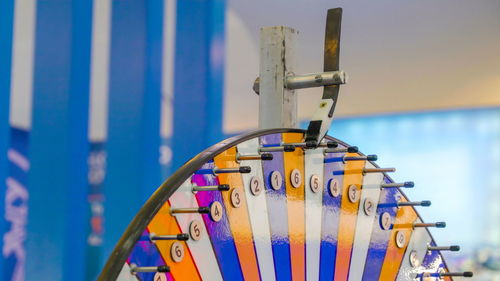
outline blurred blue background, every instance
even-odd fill
[[[426,221],[447,221],[448,228],[433,232],[438,244],[460,244],[464,251],[445,256],[453,270],[475,270],[477,280],[500,280],[500,68],[500,36],[500,2],[459,0],[406,2],[386,0],[374,2],[367,0],[345,3],[328,1],[200,0],[44,0],[2,0],[0,5],[0,209],[2,213],[0,275],[2,280],[94,280],[128,223],[157,186],[179,166],[205,148],[229,136],[257,128],[258,97],[250,88],[258,73],[259,26],[288,25],[300,30],[297,52],[297,73],[318,72],[322,69],[323,28],[327,8],[344,7],[341,63],[352,79],[343,88],[330,134],[360,148],[364,153],[377,154],[379,166],[398,168],[393,179],[416,182],[416,187],[407,192],[411,199],[432,199],[433,206],[419,211]],[[304,127],[322,93],[320,89],[302,91],[299,98],[299,116]]]

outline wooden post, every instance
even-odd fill
[[[260,36],[260,76],[259,91],[260,95],[259,102],[259,129],[276,128],[293,128],[297,127],[297,97],[294,90],[289,90],[285,88],[285,76],[293,74],[295,66],[295,51],[298,32],[291,27],[278,26],[274,27],[265,27],[261,29]]]

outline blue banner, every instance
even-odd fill
[[[27,186],[28,182],[28,173],[30,169],[30,162],[28,156],[29,132],[24,130],[13,128],[11,130],[11,143],[7,153],[9,164],[8,171],[8,175],[6,179],[5,206],[5,213],[4,218],[6,223],[5,228],[5,233],[3,236],[3,244],[2,253],[4,261],[4,271],[3,280],[24,280],[25,273],[26,253],[25,244],[29,194]]]
[[[103,256],[102,249],[104,226],[104,216],[105,208],[104,204],[105,200],[104,195],[103,185],[106,173],[106,157],[105,144],[102,142],[94,142],[90,144],[90,152],[88,158],[88,176],[89,188],[88,193],[89,215],[87,239],[86,262],[86,276],[85,280],[91,281],[96,279],[100,271],[102,265],[105,261]]]

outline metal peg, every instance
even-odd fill
[[[282,146],[271,146],[263,147],[259,148],[259,152],[294,152],[296,147],[292,145],[284,145]]]
[[[290,145],[295,146],[293,147],[309,148],[326,147],[332,149],[338,147],[338,143],[333,141],[330,141],[322,142],[317,145],[316,146],[316,142],[312,141],[307,141],[309,142],[290,143],[282,143],[281,146]]]
[[[210,213],[210,208],[208,207],[200,207],[196,208],[173,208],[170,210],[171,214],[182,214],[195,213],[206,214]]]
[[[382,203],[377,206],[380,208],[391,208],[396,207],[415,206],[420,206],[427,207],[431,205],[431,201],[425,200],[423,201],[418,201],[402,202],[386,203]]]
[[[247,166],[240,166],[242,167],[228,168],[221,168],[205,169],[201,169],[197,170],[194,174],[210,174],[215,175],[223,173],[250,173],[251,171],[251,167]]]
[[[251,167],[247,166],[239,166],[241,167],[229,168],[214,168],[213,171],[214,174],[231,173],[250,173],[251,171]]]
[[[439,278],[444,277],[473,277],[473,272],[472,272],[466,271],[468,272],[449,272],[431,273],[422,273],[417,275],[417,277],[422,278],[431,277],[435,277]]]
[[[273,155],[270,153],[261,153],[263,154],[251,155],[245,155],[237,154],[236,159],[237,161],[248,160],[271,160],[273,159]]]
[[[429,227],[444,228],[446,227],[446,223],[444,222],[438,222],[434,223],[414,223],[413,226],[414,228],[421,227]]]
[[[357,153],[359,150],[357,146],[348,146],[350,147],[342,148],[328,148],[324,150],[324,153]]]
[[[353,156],[335,157],[323,159],[325,163],[338,162],[358,161],[375,161],[377,160],[377,156],[375,155],[369,155],[365,156]]]
[[[424,201],[418,201],[402,202],[398,202],[397,205],[398,207],[407,206],[419,206],[426,207],[431,206],[431,201],[427,200],[422,200]]]
[[[390,172],[394,172],[397,170],[394,168],[364,168],[363,171],[363,173],[383,173]]]
[[[382,183],[381,188],[403,188],[401,187],[408,188],[413,188],[414,186],[414,182],[408,181],[409,182],[397,183],[391,183],[383,184]]]
[[[185,233],[178,234],[174,235],[156,235],[152,233],[149,238],[153,241],[162,240],[170,240],[187,241],[189,238],[189,234]]]
[[[448,276],[455,277],[469,277],[467,278],[473,277],[473,272],[467,271],[465,272],[447,272],[439,273],[440,275],[440,277],[444,277]]]
[[[230,190],[230,186],[227,184],[220,184],[222,185],[206,186],[194,186],[192,189],[192,191],[228,191]]]
[[[338,70],[340,71],[334,71],[318,73],[306,74],[302,75],[286,76],[285,83],[284,87],[291,90],[324,86],[345,84],[347,81],[347,76],[344,71]],[[253,89],[255,93],[259,94],[260,84],[260,80],[258,76],[254,82]]]
[[[452,252],[460,251],[460,246],[458,245],[452,245],[450,246],[430,246],[428,247],[428,251],[454,251]]]
[[[136,273],[148,273],[165,272],[170,272],[170,267],[165,265],[161,265],[163,266],[146,266],[140,267],[136,266],[132,266],[131,269],[130,269],[133,274]]]

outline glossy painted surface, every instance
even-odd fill
[[[360,202],[359,206],[354,239],[355,242],[353,246],[351,262],[349,269],[349,280],[361,280],[363,275],[363,271],[358,269],[364,268],[366,260],[373,227],[375,224],[376,211],[380,195],[383,178],[383,174],[379,173],[368,173],[363,178],[362,190],[360,198]],[[366,161],[365,168],[374,168],[376,167],[372,164]],[[365,209],[372,210],[367,215]],[[365,204],[371,204],[370,207],[365,207]]]
[[[273,257],[273,253],[271,241],[271,235],[269,225],[268,211],[266,199],[266,194],[264,187],[262,161],[258,160],[244,160],[239,162],[241,166],[247,166],[251,167],[251,173],[246,174],[242,174],[243,185],[245,194],[247,200],[248,212],[251,223],[253,237],[255,245],[255,249],[259,263],[259,267],[262,280],[267,280],[271,281],[276,280],[275,267]],[[258,155],[259,144],[259,140],[256,138],[242,143],[237,146],[238,153],[242,155]],[[253,194],[250,189],[250,183],[253,177],[260,179],[258,188],[261,190],[259,194]]]
[[[165,261],[162,257],[159,250],[154,244],[149,241],[138,241],[135,246],[127,262],[129,266],[158,266],[165,265]],[[137,273],[136,275],[140,280],[147,281],[153,281],[154,273]],[[167,273],[168,280],[174,280],[170,273]],[[148,236],[149,233],[146,229],[143,233],[143,236]],[[122,275],[127,276],[125,273]]]
[[[174,262],[171,256],[171,247],[175,240],[155,241],[156,246],[159,250],[164,260],[169,266],[171,271],[171,275],[177,280],[192,280],[194,281],[201,280],[200,276],[192,258],[190,251],[188,250],[186,242],[182,241],[178,241],[184,248],[184,256],[181,262]],[[186,214],[178,214],[173,217],[170,213],[170,204],[167,202],[158,212],[148,226],[149,233],[156,235],[175,235],[181,233],[176,217],[184,216]]]
[[[427,250],[428,246],[432,241],[432,239],[425,228],[416,228],[412,233],[411,237],[398,273],[397,280],[409,280],[413,279],[417,277],[417,273],[422,271],[424,268],[422,265],[423,260],[428,251]],[[411,264],[410,260],[410,256],[413,251],[415,254],[416,260],[419,264]],[[416,222],[420,223],[422,222],[419,218]]]
[[[400,207],[397,212],[392,231],[391,232],[387,249],[379,280],[381,281],[388,280],[392,280],[396,279],[404,254],[413,231],[412,224],[417,220],[417,215],[412,207]],[[398,247],[396,244],[396,235],[399,231],[405,234],[406,240],[403,247]],[[401,196],[401,201],[403,202],[408,201]]]
[[[288,216],[292,220],[289,220],[288,226],[290,241],[290,249],[292,276],[292,280],[305,280],[305,206],[304,201],[305,197],[304,184],[304,158],[302,149],[297,149],[293,152],[284,152],[284,177],[286,184],[286,189]],[[283,133],[283,143],[292,143],[301,142],[303,138],[303,134],[293,133]],[[292,186],[292,170],[296,169],[299,171],[302,178],[298,187]]]
[[[337,181],[340,189],[343,184],[343,175],[334,175],[334,171],[340,171],[344,169],[344,162],[331,162],[324,165],[324,180],[323,201],[322,220],[321,237],[320,260],[320,270],[319,274],[320,280],[333,280],[335,272],[335,267],[337,250],[338,226],[340,211],[340,206],[342,195],[341,191],[338,197],[333,197],[328,188],[331,181]],[[346,153],[328,153],[324,158],[339,157],[343,157]],[[342,145],[341,148],[345,148]]]
[[[423,269],[422,272],[426,272],[433,273],[439,272],[443,270],[447,271],[445,265],[443,261],[443,258],[439,251],[430,251],[432,252],[427,252],[423,260],[422,265]],[[430,278],[426,279],[422,279],[425,281],[431,281],[438,280],[438,278]],[[445,277],[444,280],[446,281],[450,281],[453,280],[449,277]],[[433,242],[432,241],[431,246],[435,246],[437,245]]]
[[[242,204],[238,207],[234,207],[231,197],[231,192],[236,188],[242,190],[243,185],[240,173],[222,173],[218,175],[220,184],[228,184],[230,187],[230,191],[221,192],[224,202],[226,212],[225,216],[228,218],[231,231],[239,258],[243,274],[245,280],[260,280],[260,274],[253,241],[253,236],[250,223],[249,215],[247,209],[246,197],[244,192],[240,192],[237,200]],[[232,168],[239,167],[239,164],[235,162],[236,156],[236,148],[234,147],[226,151],[215,157],[214,161],[216,166],[221,169],[226,168]]]
[[[389,207],[381,207],[382,204],[391,204],[396,203],[397,190],[392,188],[382,189],[380,194],[379,205],[377,209],[370,242],[362,278],[363,281],[368,281],[379,280],[379,278],[389,242],[391,231],[383,229],[381,225],[381,215],[386,211],[390,216],[392,221],[394,222],[396,214],[397,208]],[[386,177],[384,179],[384,183],[391,183],[390,179]]]
[[[349,197],[348,190],[351,185],[355,185],[360,193],[363,179],[362,169],[365,167],[365,161],[348,161],[345,165],[345,172],[342,187],[342,195],[339,222],[339,229],[337,251],[337,256],[335,266],[335,280],[343,281],[347,280],[348,276],[353,244],[359,205],[359,200],[356,202],[350,202]],[[347,153],[346,157],[355,156],[360,156],[356,153]]]
[[[223,210],[223,218],[218,222],[214,222],[207,213],[202,215],[202,216],[216,256],[218,261],[219,267],[225,280],[243,280],[242,272],[233,236],[230,229],[229,224],[225,210],[224,204],[222,204]],[[222,195],[220,191],[207,191],[203,192],[197,192],[196,197],[199,206],[210,206],[215,201],[223,203]],[[218,185],[219,183],[218,179],[212,175],[193,175],[192,179],[193,183],[199,186]],[[213,169],[215,163],[211,162],[206,164],[201,168],[208,169]]]
[[[305,187],[305,216],[306,238],[306,280],[318,280],[319,276],[321,240],[321,229],[322,221],[324,177],[324,156],[323,149],[311,149],[309,150],[305,150],[305,175],[304,179]],[[311,185],[319,184],[319,189],[316,193]],[[316,183],[312,181],[318,179]]]
[[[271,186],[271,172],[278,171],[284,178],[283,157],[283,152],[272,152],[274,160],[262,162],[263,168],[263,173],[266,191],[266,196],[270,226],[271,237],[276,276],[276,280],[291,280],[290,243],[288,233],[288,227],[287,200],[285,191],[284,182],[279,190],[274,190]],[[261,137],[260,139],[262,145],[280,144],[282,140],[281,134],[274,134]]]

